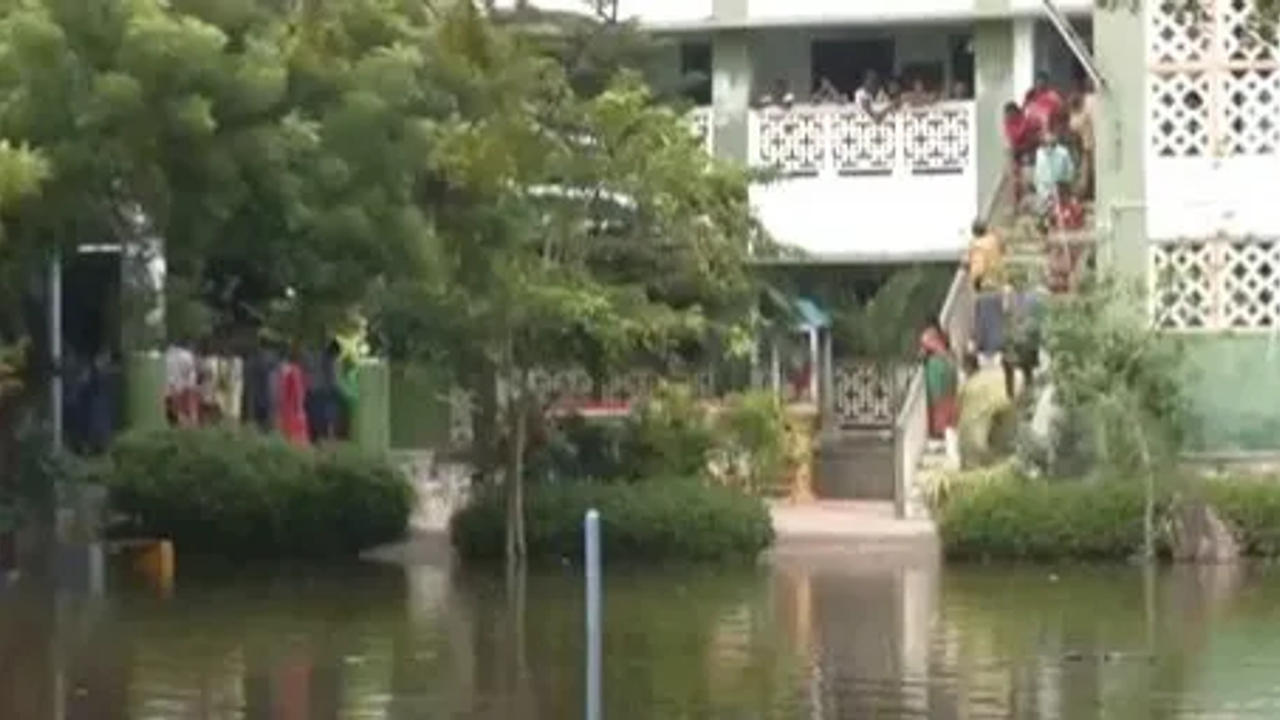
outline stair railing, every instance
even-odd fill
[[[908,495],[915,486],[920,463],[928,443],[928,410],[923,366],[917,366],[913,371],[893,426],[894,448],[894,483],[895,514],[900,518],[906,517]],[[974,295],[966,264],[962,262],[954,275],[939,316],[939,323],[948,335],[951,346],[958,356],[967,347],[973,332],[973,317]],[[989,196],[983,204],[981,218],[989,223],[995,216],[1001,200],[1006,197],[1011,179],[1009,171],[1005,168]]]

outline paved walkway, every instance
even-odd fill
[[[936,555],[938,550],[936,533],[932,522],[920,520],[900,520],[894,517],[893,504],[889,502],[821,500],[801,503],[782,501],[771,503],[770,509],[776,534],[776,543],[769,555],[779,559],[847,559],[851,556],[900,558],[906,556],[928,558]],[[452,555],[446,534],[438,531],[415,531],[405,541],[373,549],[363,555],[367,559],[400,564],[449,564]]]
[[[893,504],[889,502],[820,500],[808,503],[775,502],[770,507],[777,538],[774,556],[825,554],[936,554],[938,550],[936,530],[932,522],[925,520],[900,520],[895,517]]]

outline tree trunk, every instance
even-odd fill
[[[1143,519],[1144,539],[1143,558],[1148,564],[1156,560],[1155,537],[1155,480],[1150,449],[1146,433],[1138,413],[1130,413],[1136,432],[1136,437],[1142,469],[1144,484],[1144,515]]]
[[[523,373],[514,374],[509,393],[507,412],[510,430],[508,448],[509,455],[505,475],[507,494],[506,561],[509,570],[522,565],[527,555],[524,516],[524,458],[527,430],[526,388]]]

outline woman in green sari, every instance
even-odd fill
[[[928,409],[928,429],[930,438],[943,438],[947,430],[956,427],[958,419],[957,391],[958,387],[958,373],[946,337],[938,327],[930,325],[921,336],[920,345],[924,363],[926,400]]]

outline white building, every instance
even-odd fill
[[[836,264],[959,259],[984,196],[1004,169],[999,110],[1008,100],[1020,100],[1040,69],[1065,88],[1078,80],[1074,59],[1044,15],[1042,0],[901,0],[891,3],[857,0],[618,0],[618,17],[632,18],[669,41],[655,73],[672,85],[682,76],[703,72],[709,81],[691,93],[711,151],[756,167],[776,169],[775,181],[752,187],[752,199],[761,221],[777,240],[808,252],[811,262]],[[894,113],[879,123],[851,104],[817,103],[813,96],[824,78],[850,98],[868,70],[910,86],[917,79],[948,100]],[[1092,0],[1067,0],[1061,9],[1072,14],[1082,35],[1089,37]],[[590,0],[533,0],[541,10],[588,10]],[[783,87],[795,102],[789,107],[762,107],[760,101]]]
[[[1081,58],[1091,56],[1100,78],[1094,121],[1097,136],[1095,230],[1101,262],[1149,280],[1151,317],[1161,328],[1187,337],[1193,375],[1187,378],[1201,422],[1195,444],[1212,452],[1270,451],[1280,446],[1280,207],[1274,189],[1280,181],[1280,49],[1250,31],[1251,0],[894,0],[618,0],[617,13],[671,41],[656,73],[672,78],[704,72],[709,81],[695,91],[698,124],[715,154],[776,172],[773,181],[752,186],[752,201],[765,226],[779,240],[807,251],[804,263],[839,266],[874,263],[959,260],[968,242],[968,227],[995,194],[1007,161],[1002,131],[1002,105],[1021,98],[1040,71],[1068,90],[1083,76]],[[917,78],[943,93],[961,83],[973,94],[901,111],[878,123],[851,105],[811,102],[822,78],[849,94],[868,69],[910,83]],[[543,9],[582,10],[590,0],[530,0]],[[909,413],[897,405],[874,408],[869,415],[900,423]],[[1066,24],[1083,40],[1083,53],[1073,53],[1059,29]],[[899,445],[921,446],[916,429],[898,427]],[[791,105],[761,107],[761,96],[790,94]],[[852,403],[839,392],[834,402],[865,409],[876,404],[863,397]],[[914,459],[897,458],[899,486]]]

